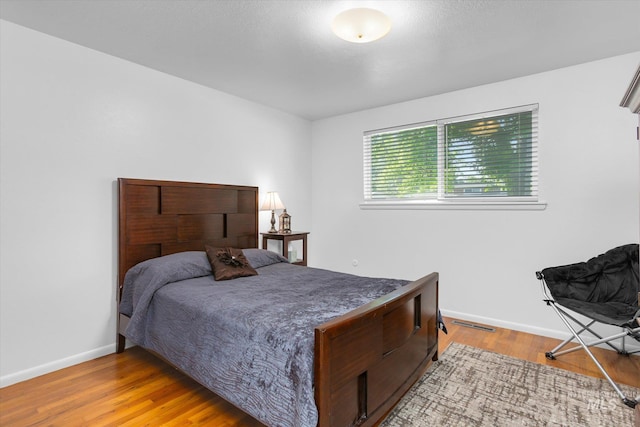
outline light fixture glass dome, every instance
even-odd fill
[[[391,30],[391,22],[389,18],[380,11],[368,8],[356,8],[343,11],[335,17],[332,24],[332,31],[339,37],[347,41],[357,43],[365,43],[377,40],[385,36]]]

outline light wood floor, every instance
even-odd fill
[[[220,427],[229,426],[263,426],[258,422],[143,350],[133,347],[119,355],[113,354],[0,389],[0,426],[7,426],[157,426],[162,424],[173,426],[203,425]],[[592,376],[600,376],[592,361],[581,351],[563,356],[555,361],[548,361],[543,354],[557,345],[557,340],[499,328],[493,333],[455,325],[451,319],[445,319],[450,334],[440,334],[440,355],[452,341],[532,361],[557,367]],[[640,388],[640,356],[620,356],[612,351],[595,349],[597,356],[615,381]]]

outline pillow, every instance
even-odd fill
[[[286,263],[290,262],[286,258],[279,254],[275,252],[263,249],[251,248],[241,250],[249,262],[251,266],[255,269],[277,263]]]
[[[231,248],[214,248],[209,246],[205,246],[206,252],[213,271],[213,274],[216,281],[235,279],[239,277],[244,277],[257,275],[256,271],[249,263],[241,249]]]
[[[120,303],[120,311],[125,314],[130,315],[147,288],[156,289],[165,284],[209,275],[213,272],[211,265],[203,251],[188,251],[163,256],[146,260],[134,266],[127,271],[124,280],[122,297]]]

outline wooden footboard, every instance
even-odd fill
[[[370,426],[377,422],[390,410],[421,375],[432,360],[437,360],[438,334],[437,324],[438,302],[438,273],[432,273],[396,291],[342,316],[318,326],[315,330],[315,397],[319,415],[319,427],[332,426]]]

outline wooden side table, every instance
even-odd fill
[[[267,250],[267,244],[268,240],[277,240],[282,241],[282,251],[281,255],[288,259],[288,244],[293,241],[300,240],[302,241],[302,258],[298,255],[296,261],[293,261],[292,264],[307,266],[307,236],[309,232],[292,231],[291,233],[262,233],[262,248]]]

